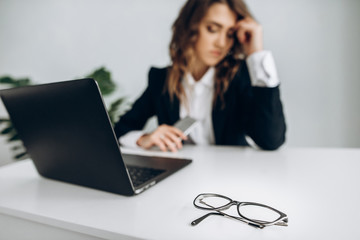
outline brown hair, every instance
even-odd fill
[[[172,62],[172,66],[170,69],[168,74],[166,87],[172,100],[173,100],[174,95],[181,100],[184,96],[184,91],[181,82],[182,76],[189,71],[189,67],[194,54],[194,47],[198,37],[198,31],[199,25],[202,19],[206,14],[211,5],[215,3],[222,3],[227,4],[232,11],[237,15],[237,19],[240,20],[251,15],[245,3],[241,0],[188,0],[181,10],[178,17],[175,21],[172,27],[173,33],[169,48],[170,48],[170,55]],[[240,65],[239,57],[243,52],[242,48],[238,41],[235,41],[228,55],[215,66],[216,70],[215,79],[215,87],[214,102],[219,96],[224,106],[224,94],[228,87],[231,80],[235,75]]]

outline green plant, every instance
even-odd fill
[[[11,149],[14,153],[13,158],[17,160],[28,158],[28,156],[16,131],[12,124],[11,120],[6,118],[0,118],[0,123],[1,129],[0,134],[6,136],[7,142],[12,143]],[[116,85],[111,77],[111,73],[104,67],[100,67],[90,74],[84,77],[88,78],[92,78],[96,80],[98,84],[103,97],[106,98],[110,96],[116,90]],[[122,115],[128,106],[126,102],[126,98],[122,97],[114,100],[109,104],[108,111],[110,119],[113,125],[117,121],[120,115]],[[26,78],[17,79],[7,76],[3,76],[5,77],[0,77],[0,84],[9,87],[18,87],[31,85],[33,84],[30,79]]]

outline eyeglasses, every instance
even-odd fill
[[[281,226],[288,226],[288,219],[287,215],[278,210],[266,205],[261,204],[252,202],[241,202],[235,201],[225,196],[217,194],[207,193],[202,193],[195,198],[193,202],[194,206],[197,208],[205,210],[212,210],[213,212],[208,213],[190,223],[195,226],[209,216],[213,215],[217,215],[222,216],[241,221],[251,226],[262,229],[266,226],[276,225]],[[222,212],[223,211],[229,209],[232,205],[237,205],[237,212],[238,216],[236,216]]]

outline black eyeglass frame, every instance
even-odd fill
[[[191,225],[195,226],[206,218],[211,215],[218,215],[222,216],[227,217],[241,221],[251,226],[262,229],[266,226],[276,225],[281,226],[288,226],[288,218],[286,214],[276,209],[266,205],[258,203],[252,202],[240,202],[219,194],[209,193],[201,193],[194,199],[193,203],[195,207],[204,210],[212,210],[217,212],[211,212],[191,222]],[[279,216],[276,220],[272,221],[266,221],[255,219],[248,218],[240,213],[240,206],[249,206],[247,205],[256,206],[267,208],[279,214]],[[203,207],[195,204],[199,197],[203,197],[199,202],[204,198],[209,197],[217,197],[225,199],[229,201],[229,203],[222,206],[216,208],[203,202],[203,203],[209,207]],[[235,216],[227,214],[220,211],[228,209],[233,205],[237,205],[237,212],[240,217]]]

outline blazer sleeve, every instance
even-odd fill
[[[122,136],[131,131],[138,130],[142,130],[146,123],[149,118],[155,115],[155,101],[156,93],[159,87],[156,83],[156,79],[153,77],[155,69],[151,68],[149,72],[148,79],[149,79],[147,87],[140,97],[135,101],[131,109],[122,116],[121,116],[119,121],[115,124],[114,129],[115,133],[118,138]]]
[[[280,93],[279,86],[274,88],[258,87],[252,87],[251,100],[249,111],[249,119],[247,129],[247,133],[254,141],[258,146],[265,150],[274,150],[280,147],[285,141],[285,136],[286,128],[285,119],[283,111],[283,107],[280,98]]]
[[[241,68],[234,79],[238,86],[237,90],[240,98],[237,98],[242,104],[244,111],[238,111],[238,115],[245,114],[242,116],[238,116],[240,119],[245,118],[244,126],[245,134],[251,137],[254,142],[261,148],[265,150],[274,150],[280,147],[285,141],[286,126],[282,103],[280,97],[280,90],[279,86],[275,87],[256,87],[251,85],[251,82],[247,66],[244,62]]]

